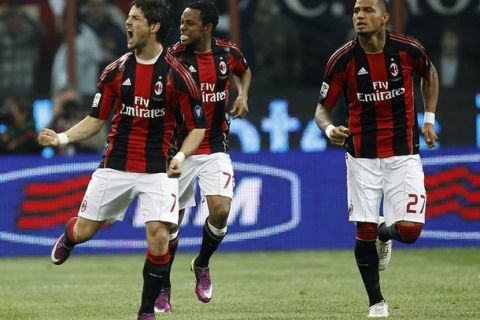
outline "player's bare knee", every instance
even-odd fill
[[[410,244],[415,242],[420,236],[423,227],[423,223],[418,223],[406,221],[401,221],[396,223],[396,228],[400,236],[404,242]]]
[[[373,223],[357,222],[356,229],[356,239],[364,241],[372,241],[376,240],[377,236],[377,224]]]

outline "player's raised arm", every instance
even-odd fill
[[[93,136],[99,132],[103,126],[106,121],[89,116],[87,116],[67,131],[61,133],[57,133],[53,130],[46,128],[41,130],[38,136],[38,141],[40,145],[45,146],[58,146],[58,145],[81,141],[89,138]]]

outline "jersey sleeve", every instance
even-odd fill
[[[237,76],[241,76],[249,67],[247,62],[244,56],[238,48],[234,46],[233,46],[229,48],[229,60],[230,71]]]
[[[418,40],[411,38],[411,43],[409,52],[410,64],[413,70],[421,76],[422,78],[429,79],[430,74],[430,70],[432,63],[430,57],[427,55],[426,50],[423,46]]]
[[[103,120],[107,120],[111,113],[114,108],[117,97],[117,94],[115,90],[115,84],[121,76],[121,73],[109,72],[106,69],[102,74],[98,82],[97,87],[97,91],[94,97],[91,107],[89,115],[92,117],[97,118]]]
[[[345,82],[345,67],[343,67],[341,63],[341,59],[334,59],[333,55],[326,64],[323,81],[320,89],[318,102],[328,108],[333,108],[343,90]]]
[[[207,123],[201,97],[200,89],[186,69],[182,71],[172,68],[168,75],[167,84],[169,92],[174,92],[175,99],[171,101],[175,101],[176,107],[180,108],[181,113],[183,116],[183,123],[182,125],[186,127],[188,131],[192,131],[194,129],[201,129],[206,128]]]

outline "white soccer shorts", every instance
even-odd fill
[[[396,156],[387,158],[378,159],[355,158],[346,153],[348,203],[349,221],[378,223],[380,207],[383,198],[383,213],[387,226],[402,220],[413,222],[424,223],[427,199],[424,184],[424,173],[419,155]]]
[[[143,173],[125,172],[107,168],[99,168],[93,174],[88,186],[78,214],[79,216],[90,220],[99,221],[105,221],[112,223],[117,220],[123,220],[126,210],[134,198],[138,196],[139,209],[143,216],[145,222],[152,221],[158,221],[167,222],[178,225],[178,180],[175,178],[169,178],[166,173],[154,173],[156,174]]]
[[[179,178],[179,208],[181,209],[196,206],[194,184],[197,177],[202,197],[210,195],[220,195],[231,199],[233,196],[234,179],[233,166],[229,155],[221,152],[205,155],[194,155],[187,158],[183,163],[181,176]]]

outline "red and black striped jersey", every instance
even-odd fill
[[[180,108],[184,116],[185,120],[184,124],[189,131],[195,128],[206,128],[206,121],[201,102],[201,93],[197,85],[185,67],[176,59],[164,50],[158,58],[150,61],[142,61],[136,58],[133,52],[129,52],[105,68],[97,85],[97,90],[90,112],[90,116],[104,120],[108,119],[114,109],[114,114],[112,120],[111,132],[108,136],[108,141],[100,167],[110,168],[123,171],[149,173],[166,172],[168,157],[167,153],[171,142],[176,124],[176,115]]]
[[[212,46],[211,50],[205,53],[197,52],[178,43],[169,48],[169,52],[185,64],[192,76],[199,84],[202,94],[202,99],[207,121],[207,128],[205,133],[205,137],[195,154],[208,154],[216,152],[228,152],[229,146],[228,140],[229,122],[227,106],[229,91],[229,77],[233,74],[240,77],[249,67],[242,53],[236,45],[225,40],[212,38]],[[186,136],[187,132],[185,129],[178,131],[178,138],[177,145],[180,146]]]
[[[417,116],[414,104],[414,86],[412,77],[414,72],[428,80],[431,61],[427,55],[424,48],[417,40],[397,33],[387,32],[385,46],[382,52],[376,53],[366,53],[361,47],[357,37],[338,49],[330,58],[326,66],[323,83],[320,92],[319,102],[329,108],[333,108],[342,92],[348,107],[348,126],[352,134],[346,141],[347,150],[353,157],[370,158],[383,158],[402,155],[417,154],[419,150],[419,134],[417,124]]]

